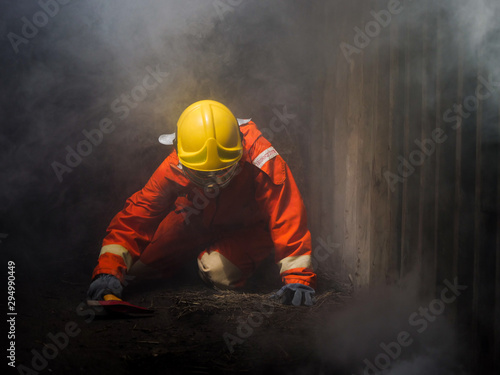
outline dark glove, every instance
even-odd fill
[[[120,282],[119,279],[112,275],[108,274],[99,274],[92,282],[88,290],[87,295],[89,300],[103,300],[104,295],[111,294],[115,295],[117,297],[121,298],[123,287]]]
[[[282,304],[291,304],[295,306],[305,305],[308,306],[312,306],[314,302],[313,297],[315,293],[314,289],[310,287],[300,283],[293,283],[284,285],[281,289],[270,297],[274,299],[279,299]]]

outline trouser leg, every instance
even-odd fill
[[[166,278],[172,277],[184,264],[190,260],[194,261],[197,255],[210,241],[210,233],[201,224],[201,220],[195,220],[192,217],[188,224],[184,219],[184,215],[175,211],[171,211],[159,225],[152,241],[144,250],[139,259],[131,268],[130,273],[136,276],[147,278],[165,277]]]
[[[195,220],[191,217],[188,225],[182,214],[172,211],[160,224],[151,243],[143,252],[140,258],[133,266],[129,272],[133,275],[148,278],[162,277],[169,278],[175,275],[185,262],[194,261],[198,254],[198,261],[199,273],[203,280],[220,288],[235,288],[242,287],[261,262],[269,256],[273,249],[273,243],[269,234],[262,225],[215,233],[203,226],[200,218]]]

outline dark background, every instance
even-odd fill
[[[373,13],[388,9],[388,1],[192,1],[74,1],[60,7],[27,43],[12,47],[12,32],[23,38],[23,16],[30,21],[43,8],[35,1],[4,1],[1,6],[1,93],[0,226],[2,259],[16,261],[18,312],[18,350],[22,363],[30,364],[32,348],[41,348],[48,332],[61,330],[65,321],[75,320],[75,309],[84,297],[107,225],[129,195],[141,188],[170,150],[156,141],[160,134],[173,132],[182,109],[201,98],[223,101],[239,118],[252,118],[292,168],[307,205],[314,246],[329,241],[335,250],[318,264],[321,293],[336,292],[361,296],[367,291],[376,296],[335,315],[329,307],[309,325],[322,328],[304,339],[306,345],[288,339],[292,348],[307,347],[307,355],[299,360],[355,372],[364,358],[375,358],[381,341],[393,339],[413,311],[439,297],[445,279],[457,279],[469,288],[439,319],[433,330],[400,362],[396,363],[391,373],[417,373],[486,373],[498,365],[500,332],[499,102],[497,90],[462,122],[458,132],[442,119],[444,112],[474,93],[481,77],[493,76],[499,82],[498,3],[486,0],[400,2],[402,10],[367,45],[346,59],[340,47],[344,42],[355,46],[356,26],[362,30],[374,19]],[[408,159],[416,139],[428,139],[435,128],[443,128],[449,139],[392,192],[384,176],[387,171],[397,173],[400,157]],[[52,163],[65,163],[68,146],[75,149],[85,137],[81,132],[96,129],[104,117],[113,120],[114,130],[59,181]],[[112,109],[112,103],[141,84],[150,67],[169,75],[122,119]],[[104,355],[89,349],[102,326],[81,324],[88,329],[64,355],[53,360],[55,371],[68,371],[79,354],[89,364]],[[113,366],[124,362],[113,345],[129,341],[128,333],[113,331],[118,340],[106,350]],[[238,324],[228,316],[226,322],[205,323],[213,330]],[[236,358],[251,360],[259,352],[253,349]],[[287,309],[273,327],[282,328],[283,317],[293,316]],[[193,359],[187,351],[179,366]],[[189,319],[183,329],[194,329]],[[260,356],[262,364],[273,360]]]

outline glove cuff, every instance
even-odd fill
[[[284,285],[289,284],[298,283],[306,285],[316,289],[316,275],[311,269],[307,268],[299,268],[297,269],[292,269],[285,272],[281,274],[282,281]]]
[[[114,254],[108,253],[100,255],[97,266],[94,270],[92,276],[93,281],[98,275],[103,274],[109,274],[114,276],[119,279],[122,284],[124,284],[127,268],[125,263],[122,257]]]

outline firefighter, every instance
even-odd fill
[[[89,299],[103,299],[104,295],[111,294],[121,298],[126,273],[172,277],[185,262],[197,260],[200,277],[215,288],[228,289],[241,288],[260,263],[273,252],[284,286],[273,296],[285,304],[312,305],[316,280],[311,261],[311,236],[307,224],[306,213],[302,198],[288,166],[251,120],[238,120],[225,105],[211,100],[202,100],[189,106],[179,118],[175,135],[160,136],[160,143],[176,145],[143,188],[127,200],[124,208],[112,220],[107,230],[88,292]]]

